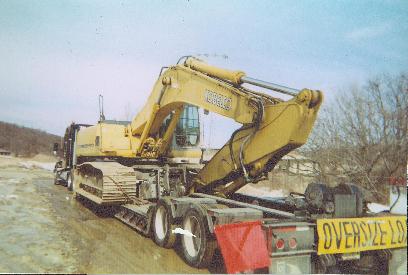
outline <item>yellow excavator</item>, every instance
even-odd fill
[[[317,219],[323,218],[360,218],[366,214],[365,201],[358,187],[351,185],[330,188],[318,183],[310,185],[303,196],[279,200],[265,200],[237,194],[236,191],[245,185],[267,179],[267,175],[284,155],[306,143],[323,100],[323,92],[306,89],[298,90],[248,77],[244,72],[227,70],[212,66],[194,57],[181,57],[175,66],[163,67],[144,108],[130,122],[124,121],[106,120],[102,109],[99,122],[95,125],[73,124],[67,128],[64,139],[62,160],[55,166],[56,183],[65,182],[75,195],[92,201],[98,205],[108,205],[114,207],[117,218],[142,233],[149,236],[160,246],[170,248],[180,239],[184,258],[191,266],[204,267],[210,263],[217,245],[214,229],[218,225],[257,220],[261,220],[265,232],[272,228],[282,236],[267,237],[266,246],[274,259],[268,268],[270,272],[288,273],[291,269],[294,273],[332,272],[347,260],[337,256],[348,252],[359,253],[366,250],[360,248],[353,250],[338,247],[337,254],[332,252],[333,248],[320,245],[325,239],[321,232],[322,224],[316,232]],[[212,155],[200,145],[200,108],[205,113],[212,112],[232,119],[241,125],[222,148]],[[286,101],[256,90],[257,87],[291,96]],[[371,268],[363,263],[381,257],[374,253],[367,253],[358,271]],[[281,248],[276,245],[282,241],[296,240],[296,245]],[[406,246],[406,239],[386,249]],[[278,228],[303,228],[286,232]],[[372,246],[372,250],[379,251],[385,247]],[[316,234],[323,240],[316,245]],[[343,203],[336,202],[341,198]]]
[[[104,159],[108,158],[129,167],[146,163],[155,163],[159,166],[167,164],[171,166],[180,161],[183,167],[188,163],[198,163],[203,153],[199,146],[199,128],[198,107],[232,119],[243,125],[232,136],[228,143],[187,182],[183,183],[188,192],[200,191],[206,193],[215,193],[225,196],[235,191],[248,182],[256,182],[268,173],[281,157],[290,151],[304,144],[311,130],[323,98],[322,92],[304,89],[298,93],[290,89],[246,77],[244,72],[230,71],[210,66],[190,56],[183,64],[168,68],[158,79],[143,109],[129,124],[102,120],[96,125],[81,130],[76,138],[76,150],[77,164],[87,163],[88,168],[93,166],[92,160]],[[293,95],[293,99],[285,101],[242,87],[242,83],[249,83]],[[103,192],[103,188],[95,188],[94,193]],[[81,177],[87,172],[80,173],[82,169],[77,169]]]

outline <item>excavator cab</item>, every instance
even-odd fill
[[[187,105],[184,109],[181,115],[174,134],[173,143],[174,147],[187,148],[196,147],[199,145],[200,141],[199,116],[198,110],[197,106]]]
[[[183,110],[174,132],[170,146],[170,157],[176,157],[197,158],[198,161],[201,156],[201,152],[200,147],[201,142],[200,137],[200,128],[199,107],[191,105],[186,105]],[[170,114],[163,122],[162,126],[160,129],[160,137],[164,134],[171,120],[173,114]]]

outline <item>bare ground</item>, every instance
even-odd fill
[[[72,194],[63,187],[54,185],[52,172],[40,168],[34,164],[30,166],[18,159],[10,158],[0,158],[0,272],[18,272],[23,273],[34,272],[89,273],[208,273],[208,269],[196,269],[189,266],[184,262],[179,253],[171,249],[160,248],[149,239],[140,235],[119,221],[103,213],[95,211],[73,198]],[[224,272],[218,268],[214,267],[215,272]]]

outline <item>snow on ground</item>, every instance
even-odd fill
[[[56,159],[55,157],[43,155],[39,154],[40,155],[35,156],[32,158],[24,158],[9,156],[0,156],[0,167],[11,167],[15,166],[24,168],[29,169],[41,169],[49,171],[53,171],[55,165]]]
[[[11,194],[11,195],[9,194],[7,195],[0,195],[0,199],[2,200],[4,199],[8,200],[6,199],[17,199],[18,197],[17,195]]]
[[[53,171],[55,164],[56,163],[52,163],[46,162],[47,163],[35,161],[20,161],[19,164],[23,167],[28,169],[39,168],[46,170]]]
[[[398,187],[400,191],[400,192],[399,196],[398,194],[394,188],[393,187],[390,191],[389,200],[391,204],[394,204],[394,206],[392,210],[391,209],[391,213],[399,214],[403,214],[407,215],[407,190],[403,187]]]
[[[389,209],[389,207],[388,206],[377,203],[368,203],[367,205],[369,210],[374,213],[376,213],[384,211],[388,211]]]
[[[287,195],[284,190],[281,189],[277,190],[273,190],[269,188],[265,188],[254,186],[253,186],[249,184],[241,188],[238,192],[242,194],[259,197],[274,197],[272,198],[279,197],[283,197],[287,196]]]
[[[407,195],[406,191],[401,191],[400,196],[398,196],[395,194],[390,193],[390,198],[389,200],[391,205],[393,205],[391,210],[390,212],[394,214],[407,215]],[[384,211],[388,211],[390,210],[390,206],[380,204],[376,203],[370,203],[369,202],[368,207],[370,211],[376,213]]]

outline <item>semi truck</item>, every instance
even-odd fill
[[[230,273],[251,271],[287,274],[312,273],[363,273],[406,274],[407,216],[387,213],[371,213],[367,207],[367,200],[358,185],[343,183],[331,188],[326,183],[314,182],[308,185],[304,194],[293,193],[283,198],[261,198],[238,193],[239,189],[248,184],[268,180],[267,176],[283,156],[306,143],[323,100],[322,91],[307,89],[299,90],[249,77],[242,71],[234,71],[212,66],[192,56],[184,56],[173,66],[162,68],[150,95],[141,111],[130,121],[106,120],[102,110],[99,122],[94,125],[72,123],[67,127],[61,150],[59,144],[54,144],[54,150],[62,157],[55,167],[55,184],[63,183],[74,195],[91,201],[97,206],[108,206],[114,209],[114,216],[141,234],[152,238],[157,245],[171,250],[179,241],[184,260],[191,266],[203,268],[211,264],[216,250],[220,250],[226,271]],[[234,131],[225,145],[215,152],[204,148],[200,139],[200,108],[204,114],[211,112],[234,120],[242,126]],[[283,94],[291,99],[285,100],[269,95],[267,90]]]

